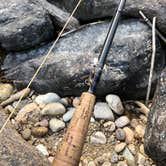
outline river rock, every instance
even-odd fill
[[[48,104],[43,108],[41,112],[43,116],[44,115],[55,116],[59,115],[63,115],[65,113],[66,109],[61,103],[50,103]]]
[[[105,135],[103,135],[105,134],[99,131],[97,131],[97,132],[93,134],[90,138],[90,142],[93,144],[106,144],[106,142],[107,140]]]
[[[112,153],[111,159],[111,163],[113,163],[113,164],[118,162],[118,155],[114,150]]]
[[[62,121],[55,118],[54,118],[50,120],[49,123],[49,128],[50,128],[52,132],[56,132],[64,128],[65,128],[65,123]]]
[[[156,5],[156,0],[143,0],[140,4],[140,1],[138,0],[132,1],[134,0],[127,0],[123,14],[126,16],[131,17],[140,17],[139,12],[139,10],[143,10],[143,11],[147,16],[147,17],[151,19],[155,16],[158,18],[158,22],[157,25],[160,30],[165,33],[166,33],[166,14],[165,12],[166,4],[165,0],[158,0],[158,2]],[[83,21],[88,21],[96,19],[107,18],[114,15],[116,9],[117,9],[119,2],[120,1],[114,0],[85,0],[80,6],[80,7],[76,15],[77,18]],[[68,12],[71,12],[73,10],[73,6],[75,6],[77,2],[78,1],[70,0],[69,1],[63,0],[58,0],[59,4],[67,9]],[[48,0],[51,1],[53,3],[58,1],[52,0]]]
[[[124,130],[120,128],[116,130],[115,135],[117,139],[117,140],[122,141],[124,141],[126,138],[126,134]]]
[[[35,46],[45,41],[47,41],[53,38],[54,34],[54,30],[52,22],[49,16],[45,10],[40,6],[33,3],[28,0],[2,0],[0,4],[0,39],[1,47],[9,51],[18,51],[27,49]]]
[[[128,117],[126,116],[122,116],[115,121],[115,125],[119,128],[122,128],[130,123],[130,121]]]
[[[99,102],[97,102],[94,107],[94,115],[95,119],[105,120],[109,120],[114,121],[114,116],[112,111],[109,107],[107,103]]]
[[[126,143],[122,143],[124,142],[121,143],[116,145],[115,147],[115,151],[118,153],[119,153],[124,150],[125,146],[126,148]]]
[[[72,107],[71,107],[67,109],[69,110],[63,115],[63,121],[66,122],[70,121],[73,116],[76,109]]]
[[[116,114],[121,115],[123,114],[124,110],[122,103],[119,97],[120,96],[114,95],[107,95],[106,98],[106,100],[109,106]]]
[[[128,127],[123,128],[124,132],[125,130],[126,137],[125,142],[128,144],[133,143],[134,137],[134,132]]]
[[[123,150],[123,155],[125,159],[126,160],[128,165],[131,166],[136,166],[135,159],[134,157],[128,149],[129,148],[125,148],[124,152]]]
[[[93,69],[94,59],[98,57],[99,55],[109,27],[110,22],[100,22],[83,26],[76,30],[65,34],[59,41],[53,50],[50,56],[36,78],[33,82],[31,87],[42,94],[50,91],[55,92],[62,96],[80,96],[81,92],[87,90],[87,86],[84,82],[89,76],[90,71]],[[103,96],[109,93],[115,93],[121,97],[132,98],[145,97],[149,75],[149,71],[151,59],[151,30],[149,27],[137,20],[126,20],[120,22],[111,48],[108,55],[105,69],[104,69],[99,83],[96,90],[96,95]],[[17,88],[22,88],[26,86],[39,65],[40,65],[44,55],[46,54],[52,43],[26,52],[18,53],[11,53],[7,55],[3,62],[1,69],[4,70],[4,78],[13,81]],[[163,51],[160,46],[159,40],[157,43],[157,48],[154,71],[153,84],[154,86],[159,73],[164,65],[164,56]],[[152,85],[152,92],[154,88]]]
[[[31,136],[31,130],[27,128],[28,129],[23,130],[21,134],[22,134],[22,136],[25,140],[29,140]]]
[[[35,100],[35,102],[39,105],[43,105],[54,102],[58,102],[60,99],[60,97],[55,93],[48,93],[46,94],[37,96]]]
[[[49,154],[46,147],[42,144],[40,144],[36,146],[36,148],[39,152],[45,156],[49,156]]]
[[[48,128],[46,127],[36,127],[32,128],[31,132],[32,130],[32,135],[36,137],[42,137],[46,135],[48,131]]]
[[[13,90],[13,86],[9,84],[0,84],[0,102],[4,101],[5,100],[12,94]]]
[[[145,131],[145,126],[139,124],[139,125],[136,126],[135,131],[135,138],[138,138],[142,139],[144,137]]]
[[[5,130],[1,133],[0,138],[0,165],[5,166],[9,166],[13,165],[13,163],[18,166],[31,166],[33,165],[38,166],[45,165],[43,166],[48,166],[50,165],[46,157],[41,156],[35,148],[25,141],[22,138],[10,123],[10,121],[5,128]],[[2,126],[7,118],[3,110],[0,107],[0,126]]]
[[[137,164],[140,165],[144,165],[146,160],[145,156],[144,156],[140,153],[138,153],[137,156]]]
[[[145,140],[144,144],[145,148],[145,152],[155,161],[160,165],[165,165],[166,163],[166,110],[166,85],[166,67],[161,74],[160,77],[158,84],[152,104],[151,110],[149,114],[148,119],[147,126],[145,132]]]
[[[25,123],[27,122],[27,118],[29,121],[31,118],[31,120],[33,119],[37,122],[40,116],[40,109],[37,105],[36,103],[31,103],[29,104],[28,104],[19,111],[15,119],[18,123],[19,122],[21,121]]]

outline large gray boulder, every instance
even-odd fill
[[[148,117],[148,121],[145,134],[145,151],[153,160],[157,162],[158,165],[162,166],[166,165],[166,67],[161,74],[158,84],[155,94],[155,96],[153,100],[153,104],[150,112]]]
[[[54,30],[52,22],[49,16],[45,10],[39,5],[37,5],[33,3],[28,0],[1,0],[0,5],[0,46],[5,49],[9,51],[13,51],[24,50],[35,46],[43,42],[50,40],[54,35]]]
[[[158,21],[157,22],[158,27],[162,32],[166,34],[166,11],[165,13],[166,5],[166,1],[164,0],[141,0],[143,1],[137,0],[127,0],[124,15],[128,16],[129,17],[140,17],[138,12],[141,10],[151,19],[155,16],[156,16]],[[87,21],[97,19],[106,18],[111,16],[114,14],[120,0],[84,0],[80,6],[76,15],[79,19],[83,21]],[[50,2],[55,3],[59,2],[59,4],[63,7],[65,7],[67,11],[71,12],[76,5],[77,1],[73,0],[49,0]]]
[[[8,124],[0,135],[0,166],[34,166],[32,165],[39,166],[48,166],[50,165],[47,159],[43,156],[41,156],[37,150],[21,138],[21,137],[18,133],[10,123],[8,123]],[[1,128],[7,118],[6,116],[1,107],[0,110],[0,126]]]
[[[41,93],[52,91],[57,92],[60,96],[75,95],[80,95],[82,91],[87,91],[87,86],[85,81],[88,77],[91,70],[93,69],[94,59],[98,57],[100,53],[108,30],[109,22],[101,22],[84,26],[77,30],[66,34],[59,41],[35,80],[32,84],[32,88]],[[101,79],[97,88],[97,95],[102,96],[111,93],[116,93],[127,98],[140,97],[145,97],[146,89],[148,81],[149,72],[151,57],[151,30],[144,24],[136,20],[127,20],[120,23],[116,34],[103,71]],[[44,56],[48,51],[52,43],[51,43],[40,48],[25,52],[22,53],[8,54],[4,61],[2,67],[5,79],[11,80],[18,88],[22,88],[26,86],[39,66]],[[153,81],[154,86],[155,82],[164,65],[164,55],[159,42],[157,42],[157,50]]]

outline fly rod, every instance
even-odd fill
[[[126,2],[126,0],[121,0],[113,20],[110,25],[109,30],[104,43],[102,51],[99,57],[98,63],[96,67],[93,79],[91,84],[90,85],[88,92],[86,92],[82,93],[80,101],[80,105],[77,107],[72,119],[71,120],[66,132],[63,137],[62,140],[57,149],[56,155],[54,160],[52,166],[78,166],[82,152],[84,141],[86,137],[90,120],[93,109],[95,102],[95,94],[94,96],[96,86],[100,79],[104,65],[114,37],[120,18]]]

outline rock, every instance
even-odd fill
[[[67,98],[61,98],[59,102],[65,106],[66,107],[70,106],[69,105],[69,103],[67,99]]]
[[[128,166],[126,162],[127,161],[122,161],[118,162],[117,166]]]
[[[132,119],[130,123],[131,127],[135,129],[136,127],[139,123],[138,119]]]
[[[73,116],[74,112],[75,112],[75,108],[71,107],[67,109],[69,110],[63,115],[63,121],[66,122],[70,121]]]
[[[49,158],[48,156],[48,159],[51,165],[53,163],[54,157],[50,156]]]
[[[105,129],[107,127],[108,127],[110,132],[111,132],[111,133],[115,131],[116,127],[114,122],[110,121],[109,121],[105,123],[104,124]]]
[[[125,131],[126,137],[125,142],[128,144],[132,143],[134,139],[134,133],[130,128],[126,127],[123,129]]]
[[[95,162],[94,161],[90,161],[87,165],[88,166],[96,166]]]
[[[114,117],[113,113],[107,104],[102,102],[97,102],[94,107],[94,115],[95,119],[109,120],[114,121]]]
[[[141,154],[145,154],[144,147],[144,145],[142,143],[139,148],[139,150]]]
[[[145,148],[145,152],[155,161],[161,165],[165,165],[166,161],[166,110],[166,85],[166,67],[161,74],[160,77],[158,84],[152,104],[151,110],[148,117],[148,120],[145,132],[145,140],[144,144]]]
[[[132,155],[128,149],[129,148],[125,148],[124,152],[123,150],[123,155],[125,159],[126,160],[128,165],[131,166],[136,166],[135,159],[133,155]]]
[[[166,4],[165,0],[159,0],[157,6],[155,0],[150,0],[152,1],[146,0],[142,1],[142,3],[139,2],[141,1],[137,1],[128,0],[126,3],[125,8],[123,14],[128,17],[136,17],[140,18],[139,11],[139,10],[143,10],[143,11],[151,21],[154,15],[155,16],[158,18],[158,22],[157,25],[162,32],[165,33],[166,33],[166,17],[165,10]],[[92,1],[85,0],[81,5],[80,9],[79,10],[76,14],[76,17],[81,20],[83,21],[87,21],[94,20],[94,19],[99,20],[102,18],[106,18],[111,17],[114,15],[115,11],[116,10],[119,3],[119,1],[113,0],[106,0],[108,1],[102,0],[90,0]],[[67,11],[70,12],[73,10],[73,6],[77,5],[76,4],[76,1],[71,0],[67,1],[63,0],[58,0],[60,6],[64,6]],[[48,1],[55,2],[55,0],[54,0],[50,0]]]
[[[49,123],[49,128],[50,128],[52,132],[56,132],[60,130],[65,128],[65,123],[62,121],[55,118],[54,118],[50,120]]]
[[[42,144],[40,144],[36,146],[36,148],[39,152],[45,156],[49,156],[49,154],[46,147]]]
[[[122,128],[129,124],[130,122],[129,118],[126,116],[122,116],[115,121],[115,125],[119,128]]]
[[[46,41],[50,40],[54,34],[54,30],[53,25],[48,14],[47,13],[40,5],[37,5],[33,3],[28,0],[8,0],[6,1],[1,3],[0,6],[0,14],[1,12],[0,21],[0,39],[1,47],[9,51],[18,51],[27,49],[35,46],[38,45],[43,42]]]
[[[0,102],[4,101],[5,100],[12,94],[13,90],[13,86],[9,84],[0,84]]]
[[[91,116],[90,122],[93,123],[95,122],[95,119],[92,117]]]
[[[42,121],[35,123],[34,127],[35,126],[36,127],[37,126],[48,127],[49,124],[47,119],[43,119]]]
[[[13,165],[13,163],[17,165],[18,166],[29,166],[33,165],[38,166],[45,165],[43,166],[48,166],[50,165],[47,159],[46,158],[41,156],[35,148],[25,141],[22,138],[10,123],[11,122],[9,122],[3,131],[0,136],[0,165],[5,166],[9,166]],[[0,126],[2,126],[7,118],[3,110],[1,108],[0,113]]]
[[[57,102],[61,99],[60,98],[56,93],[48,93],[44,95],[40,95],[36,97],[35,102],[39,105],[43,105],[48,104],[53,102]]]
[[[135,138],[141,138],[141,140],[144,136],[145,132],[145,126],[141,125],[137,125],[135,129]]]
[[[45,136],[48,132],[48,128],[46,127],[34,127],[36,128],[32,128],[32,135],[34,135],[36,137],[41,137]]]
[[[10,96],[8,99],[1,103],[2,108],[3,107],[15,101],[20,99],[21,96],[23,100],[25,98],[26,98],[30,92],[30,88],[27,88],[23,89],[20,91]]]
[[[57,26],[62,27],[64,26],[68,19],[70,15],[68,12],[62,10],[56,6],[53,5],[45,0],[32,0],[34,1],[38,4],[39,3],[52,17],[53,22],[55,27]],[[72,30],[70,29],[77,28],[79,26],[79,22],[76,18],[72,17],[69,23],[66,28],[68,30]]]
[[[111,166],[111,163],[107,161],[103,163],[102,166]]]
[[[31,136],[31,130],[27,128],[28,129],[23,130],[21,134],[22,134],[22,136],[25,140],[29,140]]]
[[[60,103],[50,103],[48,104],[42,109],[41,114],[44,115],[54,116],[63,115],[66,111],[65,107]]]
[[[122,141],[124,141],[126,138],[126,134],[124,130],[119,128],[120,129],[117,129],[115,133],[117,140]]]
[[[128,148],[133,155],[136,155],[136,148],[134,144],[130,144],[129,143]]]
[[[36,117],[40,117],[40,109],[37,105],[36,103],[32,103],[28,104],[19,111],[15,119],[18,123],[19,122],[21,121],[25,123],[27,122],[27,118],[28,120],[31,119],[36,119]]]
[[[105,134],[99,131],[97,131],[97,132],[93,134],[90,138],[90,142],[93,144],[106,144],[106,142],[107,140],[105,135],[103,135]]]
[[[111,163],[113,163],[113,164],[118,162],[118,154],[114,151],[112,152]]]
[[[120,96],[114,95],[107,95],[106,98],[106,100],[109,106],[116,114],[121,115],[123,114],[124,110],[122,103],[119,97]]]
[[[144,156],[140,153],[138,153],[137,156],[137,164],[140,165],[144,165],[145,163],[145,159],[146,161],[145,157],[146,156]]]
[[[115,151],[118,153],[119,153],[124,150],[125,146],[126,148],[126,143],[122,143],[124,142],[121,143],[116,145],[115,147]]]
[[[73,100],[72,104],[75,108],[76,107],[80,104],[80,97],[75,97]]]
[[[90,71],[92,71],[94,60],[99,55],[110,23],[106,22],[100,22],[87,25],[79,28],[78,30],[68,33],[61,38],[52,52],[49,58],[41,69],[40,73],[34,81],[31,86],[36,92],[45,93],[50,91],[55,92],[62,96],[79,96],[82,92],[87,90],[87,85],[83,83],[89,76]],[[122,97],[135,99],[136,98],[145,97],[149,75],[149,70],[151,59],[151,29],[147,26],[137,20],[125,20],[120,23],[111,48],[106,61],[106,67],[103,71],[102,76],[96,90],[96,96],[103,96],[109,93],[115,93]],[[32,50],[21,53],[13,53],[9,54],[5,57],[1,68],[4,72],[4,78],[8,80],[13,81],[18,89],[25,87],[29,81],[38,66],[40,65],[44,55],[46,54],[52,43]],[[154,85],[158,75],[161,71],[164,65],[164,55],[158,40],[157,44],[157,48],[154,71],[153,84]],[[152,87],[152,93],[154,88]]]

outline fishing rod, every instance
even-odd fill
[[[118,26],[118,23],[125,5],[126,1],[127,0],[121,0],[113,20],[110,25],[108,33],[105,40],[101,54],[100,54],[97,66],[96,65],[94,76],[89,88],[88,92],[86,92],[82,93],[80,101],[80,105],[77,107],[75,112],[71,120],[66,132],[63,137],[62,140],[57,149],[56,155],[54,160],[52,166],[78,166],[82,152],[84,141],[86,137],[90,120],[92,112],[94,107],[95,101],[95,94],[94,96],[96,86],[100,79],[105,62],[112,43],[113,41],[114,36]]]

